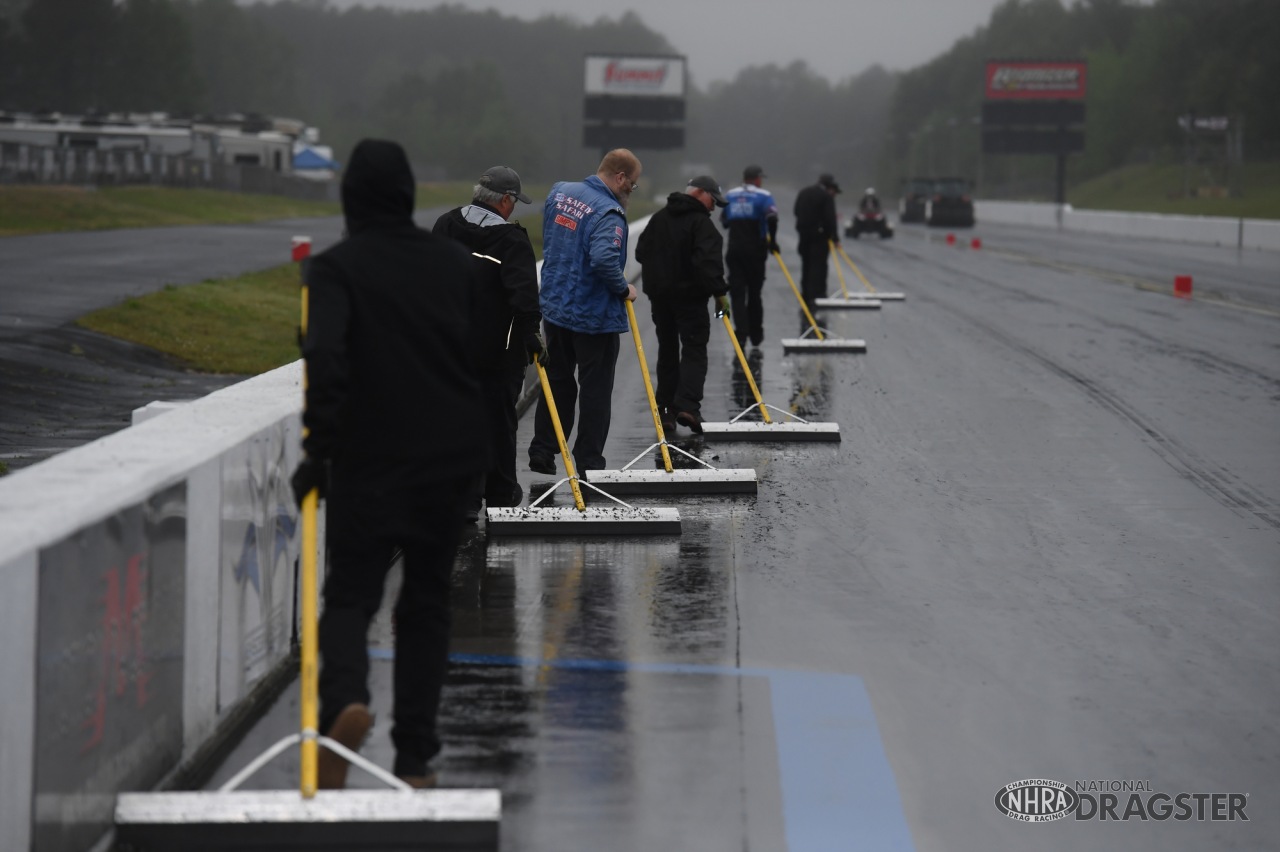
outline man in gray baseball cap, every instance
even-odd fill
[[[466,519],[478,521],[481,501],[494,508],[520,505],[523,491],[516,478],[516,403],[528,363],[547,358],[539,329],[541,317],[535,255],[528,234],[520,224],[510,221],[517,202],[531,203],[523,193],[519,174],[507,166],[494,166],[483,173],[473,188],[472,203],[446,212],[436,222],[431,232],[459,241],[470,251],[476,279],[477,319],[470,332],[476,344],[479,373],[492,439],[490,450],[491,466],[472,498]]]
[[[725,207],[727,202],[717,181],[712,177],[704,175],[692,178],[689,182],[688,187],[700,189],[708,194],[711,198],[716,206],[721,207]]]
[[[512,195],[519,201],[526,204],[531,203],[531,199],[522,193],[520,177],[515,170],[505,166],[494,166],[484,172],[480,177],[479,185],[484,188],[503,195]]]

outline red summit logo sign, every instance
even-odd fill
[[[632,64],[614,60],[608,63],[605,70],[605,86],[621,86],[637,88],[651,88],[660,89],[666,77],[667,71],[667,64]]]
[[[1087,63],[1078,61],[1062,62],[1030,61],[988,61],[986,71],[986,98],[994,100],[1025,99],[1084,99],[1086,91]]]

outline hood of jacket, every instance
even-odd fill
[[[433,229],[433,233],[437,233],[458,241],[473,251],[482,251],[497,244],[515,231],[524,229],[519,224],[503,220],[495,213],[479,205],[473,204],[451,210],[444,214]]]
[[[702,202],[692,196],[680,191],[670,193],[667,199],[667,208],[672,216],[681,216],[693,214],[710,215],[710,213]]]
[[[403,148],[397,143],[384,140],[365,139],[358,143],[352,153],[342,179],[341,196],[348,235],[355,235],[365,230],[410,227],[414,227],[413,216],[416,187],[414,176]]]

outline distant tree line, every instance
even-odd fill
[[[548,179],[585,174],[600,153],[581,147],[583,58],[588,53],[672,54],[672,46],[632,13],[587,24],[552,15],[532,22],[448,5],[416,11],[361,7],[338,9],[318,0],[241,5],[229,0],[0,0],[0,39],[0,108],[65,112],[162,111],[177,115],[253,113],[293,116],[317,127],[341,157],[362,136],[379,135],[401,140],[426,178],[466,177],[498,161],[515,165],[529,178]],[[878,67],[833,86],[802,63],[751,68],[708,91],[690,85],[686,149],[681,152],[640,152],[658,192],[693,167],[710,168],[726,185],[736,182],[744,165],[759,162],[773,178],[812,181],[821,170],[871,177],[894,83],[893,75]]]
[[[262,113],[295,117],[319,128],[340,159],[361,136],[384,136],[403,141],[424,178],[466,178],[499,161],[513,165],[532,180],[585,174],[600,153],[581,147],[583,58],[587,53],[674,53],[670,44],[632,13],[587,24],[552,15],[532,21],[445,5],[423,10],[328,6],[325,0],[299,0],[241,5],[231,0],[0,0],[0,108],[70,112]],[[988,184],[1007,177],[978,152],[984,64],[988,58],[1083,58],[1089,61],[1087,151],[1071,161],[1075,178],[1178,149],[1181,139],[1176,117],[1187,111],[1244,117],[1250,157],[1280,157],[1280,2],[1271,0],[1077,0],[1006,0],[983,26],[939,57],[910,71],[895,74],[876,65],[833,84],[802,63],[746,67],[732,81],[690,86],[685,150],[666,153],[639,151],[658,191],[692,168],[708,168],[726,185],[736,183],[743,165],[758,162],[774,180],[805,184],[826,170],[853,189],[925,171],[977,176],[987,164]],[[1047,158],[1029,159],[1022,173],[1048,172]]]

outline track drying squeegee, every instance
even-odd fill
[[[839,258],[836,254],[836,243],[829,239],[828,243],[833,263],[837,272],[842,294],[841,298],[830,298],[824,297],[815,299],[815,307],[823,309],[850,310],[879,310],[883,303],[870,292],[853,294],[848,290]]]
[[[878,290],[872,285],[843,248],[832,243],[833,250],[837,250],[863,284],[865,291],[860,293],[850,293],[846,288],[843,293],[843,300],[833,299],[817,299],[815,304],[819,307],[833,308],[850,307],[846,304],[830,304],[843,301],[855,301],[859,300],[884,302],[889,301],[905,301],[905,295],[900,292],[887,292]],[[841,267],[837,261],[837,270],[841,271]],[[840,278],[844,288],[842,271]]]
[[[813,315],[796,285],[779,252],[773,252],[810,326],[800,338],[785,338],[781,341],[785,353],[842,352],[862,353],[866,351],[866,341],[859,339],[848,339],[835,336],[819,327]]]
[[[755,469],[722,469],[714,467],[679,447],[668,443],[658,409],[632,302],[626,301],[626,307],[649,406],[658,440],[620,470],[588,470],[587,477],[590,483],[604,486],[614,494],[659,494],[756,493],[758,480]],[[659,450],[663,463],[663,469],[634,469],[635,465],[655,450]],[[670,453],[672,449],[702,466],[694,469],[673,469]]]
[[[702,422],[704,435],[709,441],[796,442],[840,442],[839,424],[832,422],[812,422],[765,403],[728,317],[721,314],[721,318],[754,398],[756,402],[728,422]],[[750,421],[743,418],[758,408],[762,421]],[[770,409],[788,419],[779,422],[770,417]]]
[[[545,369],[540,361],[534,361],[568,476],[555,484],[525,508],[489,508],[486,512],[486,534],[498,536],[595,535],[677,535],[681,533],[680,513],[674,508],[653,508],[635,507],[618,499],[592,481],[579,481],[566,442]],[[543,506],[553,493],[566,483],[571,487],[575,506]],[[613,505],[598,507],[585,505],[581,489],[583,485],[611,501]]]

